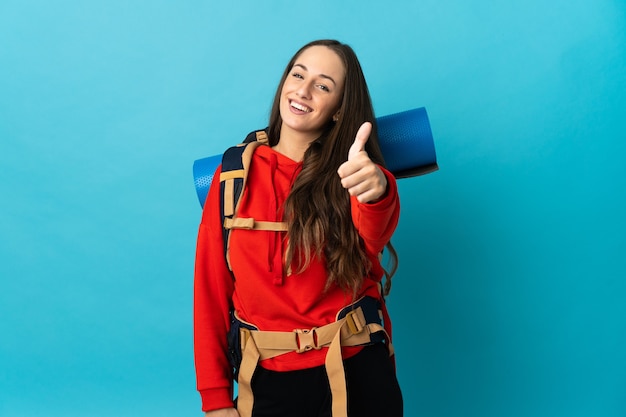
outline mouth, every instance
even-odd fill
[[[296,102],[294,101],[290,101],[289,103],[291,108],[292,108],[300,112],[307,113],[311,112],[314,110],[309,107],[301,103]]]

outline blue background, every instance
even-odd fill
[[[568,416],[625,416],[626,412],[626,4],[617,0],[494,1],[484,0],[264,2],[154,1],[0,0],[0,416],[168,416],[201,415],[193,368],[191,323],[193,258],[200,211],[191,174],[193,160],[220,152],[266,122],[273,94],[285,63],[301,45],[315,38],[335,37],[352,45],[362,61],[378,116],[424,106],[429,112],[441,169],[433,175],[401,180],[402,218],[393,240],[402,261],[388,302],[393,314],[399,376],[404,390],[407,416]]]

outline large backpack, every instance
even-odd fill
[[[337,321],[311,330],[294,330],[294,332],[263,332],[248,323],[241,322],[231,311],[231,328],[229,332],[229,354],[239,386],[239,398],[237,408],[241,415],[251,416],[253,405],[253,395],[250,384],[259,359],[272,357],[278,354],[294,351],[292,344],[305,343],[294,350],[300,352],[328,345],[329,351],[325,360],[325,366],[329,376],[329,383],[333,398],[332,407],[333,416],[346,416],[347,404],[345,378],[342,362],[341,346],[352,346],[377,343],[385,340],[390,356],[394,356],[391,342],[391,325],[383,297],[380,301],[370,297],[363,297],[338,312]],[[250,133],[242,143],[226,150],[222,157],[222,166],[220,176],[221,215],[223,226],[224,253],[228,267],[232,272],[229,255],[230,231],[237,228],[253,230],[287,231],[287,222],[278,222],[258,221],[252,218],[243,218],[236,216],[241,196],[245,187],[253,153],[258,146],[266,146],[268,142],[267,133],[262,130]],[[390,277],[386,272],[387,278],[384,294],[389,291]]]

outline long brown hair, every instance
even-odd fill
[[[297,271],[302,271],[309,265],[313,256],[325,259],[328,276],[326,284],[327,289],[333,284],[356,293],[371,268],[371,264],[365,252],[363,243],[352,221],[349,194],[341,185],[337,171],[340,165],[346,161],[349,149],[353,142],[358,128],[366,121],[372,122],[373,128],[365,149],[373,162],[385,166],[384,160],[378,144],[376,122],[368,88],[358,58],[351,47],[334,40],[316,40],[302,47],[289,62],[283,74],[276,92],[271,112],[268,135],[271,147],[276,145],[280,139],[282,120],[279,107],[282,87],[294,64],[302,52],[312,46],[325,46],[335,52],[343,62],[346,74],[338,121],[329,120],[324,132],[317,140],[313,141],[304,155],[302,171],[298,174],[284,207],[285,219],[288,223],[288,244],[285,263],[289,267],[293,262]],[[391,247],[390,256],[394,263],[392,274],[397,264],[395,252]]]

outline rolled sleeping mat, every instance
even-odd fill
[[[380,147],[388,169],[399,179],[412,177],[429,173],[438,169],[432,133],[426,109],[423,107],[376,118]],[[221,162],[222,155],[219,154],[196,160],[193,165],[193,173],[196,190],[201,206],[203,206],[215,171]]]

